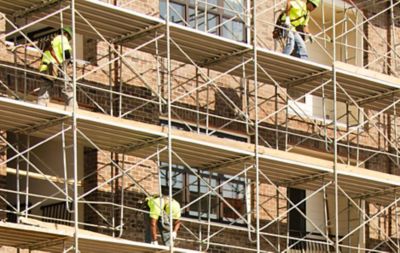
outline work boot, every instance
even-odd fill
[[[73,109],[74,100],[73,99],[73,92],[69,89],[68,88],[62,91],[64,95],[65,99],[65,110],[72,111]],[[76,109],[78,109],[78,105],[76,105]]]
[[[46,90],[44,93],[38,96],[37,103],[39,105],[45,106],[47,107],[50,101],[50,97],[48,92]]]

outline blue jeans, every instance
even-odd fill
[[[283,54],[291,55],[293,52],[295,56],[302,59],[308,59],[308,55],[305,43],[301,36],[298,32],[294,31],[289,31],[286,44],[283,50]]]

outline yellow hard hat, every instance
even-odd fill
[[[73,37],[72,28],[69,26],[65,26],[63,29],[63,31],[69,34],[71,38]]]
[[[307,1],[311,3],[316,7],[318,7],[320,3],[320,0],[309,0]]]

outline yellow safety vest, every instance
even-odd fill
[[[57,35],[51,42],[51,48],[43,53],[42,60],[42,62],[39,68],[39,71],[42,72],[47,71],[49,63],[50,64],[62,64],[64,61],[63,52],[67,50],[72,52],[72,49],[67,37],[63,35]]]
[[[169,215],[172,209],[172,218],[177,220],[181,218],[180,205],[176,200],[172,199],[172,205],[170,208],[168,197],[150,197],[148,198],[147,199],[147,203],[149,207],[150,211],[150,218],[157,219],[162,215],[162,210],[165,210],[166,214]]]
[[[307,26],[309,21],[309,12],[307,9],[306,3],[301,0],[294,0],[289,2],[291,7],[289,11],[289,15],[291,22],[292,27],[296,28],[297,27],[301,25],[302,26]],[[283,22],[286,18],[286,14],[282,16],[282,20]]]

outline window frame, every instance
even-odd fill
[[[191,202],[190,180],[190,176],[195,176],[193,172],[181,165],[172,164],[173,173],[177,172],[182,175],[182,189],[174,188],[174,192],[178,191],[181,196],[180,203],[183,203],[183,206]],[[225,203],[217,196],[216,196],[211,193],[218,200],[218,210],[216,214],[216,218],[210,218],[211,221],[220,223],[231,224],[241,226],[245,226],[245,222],[238,217],[233,222],[232,218],[224,218],[224,207]],[[240,177],[232,180],[228,185],[232,183],[241,185],[243,190],[239,194],[243,195],[243,198],[234,198],[242,200],[242,207],[245,211],[247,207],[246,196],[249,197],[248,188],[250,181],[249,179],[246,185],[244,177]],[[215,131],[213,135],[222,138],[226,138],[238,141],[244,141],[249,142],[250,138],[246,136],[237,135],[233,133],[222,132],[220,131]],[[160,184],[161,188],[167,187],[168,171],[168,164],[163,163],[160,167]],[[228,175],[217,173],[213,173],[210,178],[216,181],[216,185],[220,185],[229,179],[230,175]],[[199,219],[199,214],[195,215],[189,213],[192,212],[197,212],[190,209],[192,207],[188,207],[183,211],[182,216],[188,218],[192,218]],[[180,122],[172,121],[172,127],[184,131],[190,131],[186,125]],[[210,177],[207,173],[209,171],[204,171],[198,168],[193,168],[197,173],[203,177]],[[229,198],[224,196],[224,187],[220,187],[216,192],[225,198]],[[201,180],[196,177],[196,183],[198,189],[202,187]],[[160,119],[160,125],[165,125],[169,122],[165,119]],[[200,133],[206,133],[205,128],[200,128]],[[201,219],[207,221],[208,217],[204,217],[202,212]],[[162,179],[163,173],[165,178],[164,180]],[[165,173],[161,172],[166,169]],[[174,196],[178,195],[175,192]],[[199,194],[202,194],[201,190]]]
[[[216,0],[218,5],[210,4],[209,5],[215,6],[210,9],[208,6],[207,11],[207,15],[211,14],[217,16],[216,35],[219,36],[241,42],[247,42],[248,38],[247,37],[247,31],[246,24],[241,18],[237,16],[237,12],[234,10],[225,10],[224,7],[225,0]],[[229,37],[223,33],[223,29],[224,25],[220,25],[225,22],[224,19],[233,19],[229,22],[237,22],[241,24],[243,28],[241,33],[242,39],[236,39]],[[182,18],[184,18],[183,25],[195,29],[197,28],[190,26],[190,18],[189,14],[191,9],[195,9],[195,5],[190,3],[191,0],[170,0],[170,4],[176,4],[180,5],[184,7],[184,13]],[[206,9],[199,4],[198,9],[199,12],[205,12]],[[213,34],[215,33],[209,31],[214,29],[211,27],[205,32]],[[246,8],[246,4],[248,0],[243,0],[244,2],[243,6]],[[160,7],[160,17],[163,18],[161,6]],[[163,1],[166,0],[160,0],[160,6]],[[241,14],[244,15],[245,11],[243,10]],[[235,13],[233,14],[226,13],[228,12]]]

